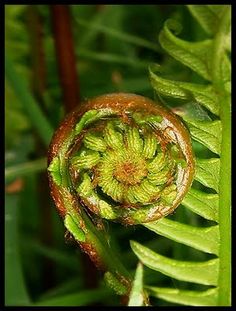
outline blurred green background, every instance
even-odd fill
[[[35,129],[35,120],[37,113],[32,116],[32,107],[20,97],[14,88],[6,78],[5,89],[5,157],[6,175],[5,194],[5,304],[18,306],[23,305],[43,305],[66,306],[93,305],[120,305],[120,298],[105,286],[100,272],[97,272],[89,260],[72,241],[65,241],[63,224],[57,213],[49,193],[46,171],[47,148]],[[158,42],[158,35],[165,20],[172,17],[178,19],[183,26],[180,36],[190,41],[201,39],[203,35],[201,28],[192,18],[187,8],[182,5],[70,5],[69,9],[75,49],[79,91],[81,100],[105,93],[118,92],[130,92],[154,98],[156,97],[149,81],[148,68],[150,64],[157,63],[164,67],[166,76],[185,81],[196,81],[197,79],[188,68],[180,65],[164,52]],[[13,67],[16,84],[23,80],[26,84],[23,96],[32,96],[54,130],[65,115],[54,42],[49,5],[5,5],[5,52]],[[159,237],[141,226],[131,227],[124,227],[108,222],[105,227],[112,233],[112,241],[120,251],[122,259],[131,273],[135,270],[137,259],[130,249],[129,240],[134,239],[161,253],[178,259],[189,258],[199,260],[207,259],[208,255],[202,253],[178,244],[163,237]],[[189,288],[201,287],[170,279],[145,267],[145,283],[149,285]],[[173,216],[182,221],[197,225],[201,222],[200,217],[180,208]],[[151,303],[158,306],[173,304],[152,298]]]

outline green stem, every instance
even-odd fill
[[[231,299],[230,294],[231,290],[230,286],[231,282],[231,234],[230,230],[231,220],[231,204],[230,200],[231,186],[230,180],[231,168],[231,156],[230,152],[231,148],[231,117],[230,96],[226,91],[222,82],[221,69],[221,64],[223,56],[225,53],[225,45],[224,41],[225,35],[225,30],[228,26],[230,22],[230,6],[225,6],[225,11],[219,26],[220,31],[217,34],[214,41],[213,57],[212,62],[212,68],[213,84],[219,96],[220,116],[222,123],[221,161],[220,177],[219,182],[219,219],[220,241],[219,256],[220,260],[218,286],[219,284],[219,298],[218,305],[223,306],[229,306],[231,303]]]
[[[219,187],[219,198],[220,196],[219,205],[219,217],[220,243],[219,256],[220,260],[219,273],[219,305],[230,306],[230,296],[231,288],[230,290],[231,280],[231,234],[230,230],[231,224],[231,204],[230,199],[231,187],[230,183],[231,171],[231,157],[230,153],[231,143],[231,133],[230,110],[230,102],[229,98],[225,98],[221,103],[222,105],[221,114],[220,114],[222,122],[222,134],[221,157],[220,182]]]
[[[92,242],[96,245],[96,250],[98,250],[103,261],[107,268],[107,270],[113,273],[118,273],[122,278],[122,276],[126,278],[127,280],[131,280],[131,277],[129,273],[126,269],[121,261],[120,261],[118,253],[108,245],[108,243],[105,237],[104,236],[104,232],[99,232],[87,215],[83,211],[83,219],[86,225],[89,230]]]
[[[26,174],[38,172],[44,170],[46,170],[46,160],[45,158],[41,158],[36,160],[18,164],[13,166],[7,167],[5,170],[5,177],[6,181],[10,180],[10,179],[18,177]]]
[[[72,131],[67,137],[63,137],[63,142],[60,142],[60,148],[57,153],[59,157],[54,157],[54,159],[61,159],[55,163],[60,163],[59,171],[61,175],[61,179],[58,183],[56,179],[52,180],[60,191],[60,198],[56,197],[56,204],[58,200],[62,206],[63,205],[65,209],[65,214],[69,214],[72,218],[75,225],[77,226],[76,231],[79,232],[83,231],[82,234],[84,235],[85,239],[80,240],[80,238],[75,236],[73,231],[69,230],[75,238],[80,243],[83,250],[88,253],[92,260],[107,272],[114,274],[122,284],[122,280],[126,282],[128,291],[131,282],[131,278],[128,272],[120,261],[118,254],[111,248],[103,230],[99,229],[90,219],[79,203],[76,195],[74,192],[68,173],[68,159],[66,161],[67,153],[75,137],[82,129],[82,128],[77,127],[77,131]],[[89,120],[81,118],[80,125]],[[65,226],[67,227],[65,222]],[[72,229],[72,227],[68,228]]]
[[[73,197],[73,191],[68,193],[68,190],[64,188],[63,197],[62,199],[67,212],[72,218],[75,223],[79,228],[81,223],[83,223],[82,227],[86,238],[86,245],[90,244],[89,256],[91,256],[91,259],[100,264],[98,264],[105,272],[109,272],[116,276],[120,282],[124,281],[127,285],[127,290],[128,290],[132,280],[130,275],[120,260],[117,252],[110,246],[105,234],[104,230],[98,229],[83,210],[83,209],[79,204],[80,211],[79,213],[71,198],[71,194]],[[83,247],[83,243],[81,246]]]
[[[26,81],[24,81],[23,77],[18,74],[14,67],[14,65],[6,54],[5,61],[5,71],[6,77],[15,92],[16,95],[20,100],[32,123],[38,132],[43,142],[48,146],[53,133],[53,129],[51,125],[40,109],[36,101],[30,92],[27,87]]]
[[[221,92],[223,93],[225,92],[223,83],[222,82],[222,77],[221,72],[223,57],[225,56],[226,44],[225,39],[230,27],[231,19],[231,10],[230,6],[226,5],[224,9],[224,13],[221,19],[221,21],[219,25],[218,31],[214,39],[213,46],[212,61],[211,65],[212,73],[213,86],[214,85],[217,92],[217,93]],[[223,106],[222,104],[221,107]]]

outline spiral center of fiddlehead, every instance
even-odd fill
[[[136,184],[140,183],[143,178],[147,175],[147,170],[145,160],[141,157],[136,155],[132,155],[130,151],[119,150],[111,151],[108,150],[106,153],[99,166],[99,184],[102,188],[105,181],[117,184],[116,185],[120,188],[123,193],[126,188]]]
[[[138,159],[137,161],[133,161],[128,158],[120,162],[115,165],[114,174],[113,176],[120,182],[127,185],[134,185],[140,182],[144,176],[145,177],[147,174],[147,170],[145,161],[142,159]]]
[[[126,212],[120,212],[118,208],[123,207],[133,209],[141,209],[141,213],[136,212],[135,217],[138,219],[143,217],[143,208],[157,202],[164,208],[172,204],[177,195],[177,185],[178,167],[177,163],[182,161],[182,166],[185,161],[177,145],[171,141],[158,135],[158,131],[154,131],[147,122],[139,124],[134,119],[128,124],[118,117],[104,124],[104,121],[99,128],[97,123],[97,129],[91,127],[83,137],[78,153],[72,157],[71,162],[72,168],[79,177],[74,183],[78,195],[81,201],[92,210],[106,218],[114,219],[120,216]],[[176,154],[176,159],[172,156]]]

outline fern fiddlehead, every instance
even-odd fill
[[[123,266],[115,266],[116,260],[111,264],[112,259],[107,252],[110,247],[102,235],[102,226],[100,221],[100,226],[90,220],[99,218],[107,219],[129,225],[149,222],[160,218],[172,212],[179,204],[191,186],[194,174],[194,157],[188,132],[180,120],[172,112],[144,97],[132,94],[117,93],[105,95],[87,101],[66,117],[52,139],[49,153],[48,166],[51,193],[60,214],[64,219],[66,227],[79,243],[81,247],[99,267],[106,271],[113,273],[125,289],[119,291],[122,293],[126,292],[130,285],[130,279]]]

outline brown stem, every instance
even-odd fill
[[[59,70],[60,81],[63,93],[64,101],[65,111],[68,112],[72,110],[78,105],[79,101],[79,86],[76,69],[76,60],[74,48],[70,14],[68,5],[50,5],[52,24],[54,36],[55,48]]]

